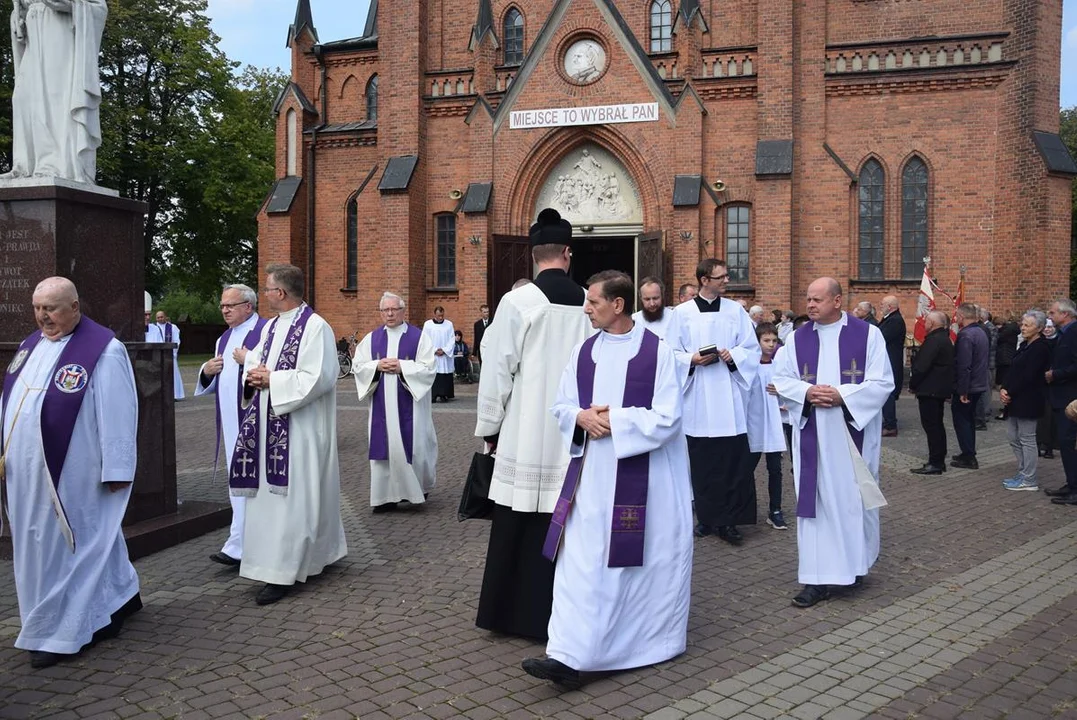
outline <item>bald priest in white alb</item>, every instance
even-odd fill
[[[797,532],[799,559],[799,581],[805,585],[792,604],[807,608],[830,597],[832,586],[857,588],[880,554],[879,507],[885,503],[878,489],[882,421],[881,410],[894,385],[884,339],[879,329],[842,311],[841,286],[832,278],[819,278],[807,288],[807,316],[812,320],[788,336],[786,344],[776,356],[773,383],[792,420],[793,438],[792,454],[797,498]]]
[[[264,291],[267,305],[278,317],[264,325],[259,343],[245,356],[244,413],[230,469],[230,492],[247,497],[241,576],[266,583],[255,600],[260,606],[281,600],[296,582],[303,582],[346,555],[347,549],[340,511],[340,492],[336,413],[336,383],[339,370],[332,328],[303,301],[304,284],[301,270],[293,265],[268,265]]]
[[[7,370],[0,407],[0,481],[5,482],[11,529],[16,591],[22,627],[14,646],[29,651],[31,667],[44,669],[94,642],[117,635],[126,617],[142,608],[138,577],[129,559],[121,525],[129,500],[136,467],[138,401],[132,369],[126,350],[110,331],[81,314],[76,287],[66,278],[54,277],[40,282],[33,294],[33,310],[39,329],[22,342]]]
[[[369,457],[371,478],[370,503],[375,513],[393,510],[399,502],[422,504],[435,485],[438,448],[432,417],[430,391],[436,376],[434,346],[429,335],[404,320],[405,302],[400,296],[387,292],[381,297],[380,306],[384,325],[366,335],[356,348],[353,363],[353,372],[360,400],[372,396],[368,421]]]
[[[686,439],[681,429],[681,395],[675,357],[670,347],[628,315],[636,291],[629,276],[617,271],[605,271],[590,278],[585,309],[598,333],[575,347],[564,371],[553,410],[572,458],[546,540],[543,555],[556,561],[553,607],[545,658],[524,660],[524,671],[570,688],[580,685],[580,672],[623,670],[665,661],[685,651],[693,554],[691,490]]]

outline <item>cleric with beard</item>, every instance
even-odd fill
[[[639,285],[640,310],[632,314],[632,320],[638,323],[642,323],[645,328],[650,330],[661,339],[665,339],[675,321],[675,314],[664,306],[664,285],[659,279],[652,277],[645,277]]]

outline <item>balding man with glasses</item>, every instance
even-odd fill
[[[246,284],[230,284],[223,289],[219,307],[228,330],[215,342],[215,356],[200,367],[194,396],[214,394],[216,424],[214,462],[215,478],[220,447],[224,448],[226,469],[230,467],[238,434],[241,415],[243,365],[248,351],[258,343],[265,320],[257,316],[257,293]],[[246,497],[229,495],[233,516],[228,537],[221,550],[209,557],[212,561],[228,566],[238,568],[242,559],[243,537]]]
[[[374,513],[393,511],[402,503],[421,505],[435,485],[438,448],[431,410],[431,390],[437,377],[435,347],[430,335],[405,321],[405,300],[396,294],[385,291],[378,306],[384,324],[365,336],[355,349],[353,372],[360,400],[371,397],[368,425],[370,473],[371,478],[370,501]]]

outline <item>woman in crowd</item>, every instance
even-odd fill
[[[1011,312],[998,329],[998,339],[996,351],[996,369],[995,382],[1001,389],[1005,384],[1006,374],[1010,367],[1017,349],[1018,339],[1021,335],[1018,320]],[[1004,409],[1000,409],[996,419],[1001,420],[1005,418]]]
[[[1000,397],[1008,423],[1008,439],[1017,460],[1017,474],[1003,481],[1004,488],[1011,490],[1039,490],[1036,475],[1037,460],[1036,448],[1037,422],[1043,415],[1046,401],[1045,372],[1050,368],[1051,352],[1042,336],[1047,320],[1045,314],[1038,310],[1030,310],[1023,316],[1020,326],[1022,344],[1015,354],[1004,384],[1000,391]]]

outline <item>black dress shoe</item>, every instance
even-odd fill
[[[926,462],[924,465],[918,468],[911,469],[910,472],[914,474],[925,475],[939,475],[946,471],[945,465],[934,465]]]
[[[743,537],[739,530],[734,526],[723,526],[719,528],[717,533],[719,538],[733,545],[737,546],[741,545],[743,541]]]
[[[1051,501],[1053,504],[1064,505],[1073,505],[1077,506],[1077,493],[1073,493],[1063,496],[1057,496],[1052,498]]]
[[[801,608],[808,608],[822,601],[829,599],[830,595],[829,587],[823,585],[805,585],[801,592],[793,598],[792,604]]]
[[[55,665],[64,657],[60,654],[43,651],[29,651],[31,669],[42,669]]]
[[[238,566],[241,564],[241,560],[233,557],[223,552],[217,552],[208,557],[210,560],[226,566]]]
[[[551,681],[567,689],[578,689],[582,685],[578,671],[552,658],[529,658],[522,661],[521,667],[528,674],[537,678]]]
[[[1054,459],[1055,457],[1053,450],[1048,450],[1044,451],[1042,457],[1046,459]]]
[[[955,468],[972,469],[979,469],[978,460],[974,457],[969,457],[965,456],[954,459],[951,462],[951,466]]]
[[[698,523],[694,529],[694,537],[705,537],[714,534],[714,530],[709,526],[702,523]]]
[[[1064,485],[1056,489],[1044,489],[1043,491],[1046,496],[1051,497],[1064,497],[1072,494],[1072,491],[1068,485]]]
[[[391,502],[375,506],[372,508],[372,512],[376,514],[394,511],[398,508],[398,502]]]
[[[975,426],[975,430],[980,431],[986,431],[988,428],[986,422],[978,422]]]
[[[266,605],[274,603],[280,600],[288,594],[291,586],[268,583],[256,594],[256,603],[259,605]]]

